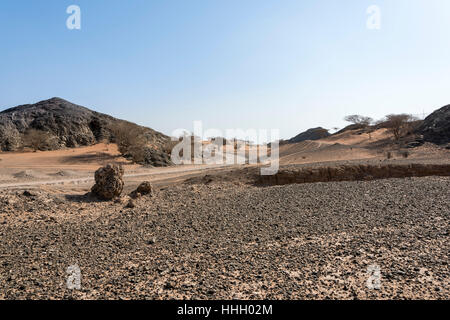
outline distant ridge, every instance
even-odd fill
[[[289,140],[288,139],[288,143],[296,143],[308,140],[317,140],[330,136],[330,134],[327,129],[325,129],[321,127],[316,127],[318,128],[313,128],[309,129],[306,131],[301,133],[294,137]]]

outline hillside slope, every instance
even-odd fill
[[[111,133],[109,128],[116,123],[124,122],[124,120],[117,119],[111,116],[93,111],[87,108],[69,102],[60,98],[54,98],[33,104],[23,105],[8,109],[0,112],[0,151],[13,151],[18,149],[21,145],[23,135],[29,128],[45,131],[49,133],[56,138],[55,149],[70,147],[89,146],[111,138]],[[169,138],[163,134],[149,128],[144,128],[147,137],[150,143],[157,147],[166,142]]]

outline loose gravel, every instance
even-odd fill
[[[210,182],[169,186],[155,191],[153,195],[134,199],[134,208],[127,208],[128,198],[113,202],[101,202],[82,195],[53,194],[38,190],[22,191],[1,191],[0,199],[0,299],[297,299],[449,299],[449,249],[450,177],[426,177],[364,181],[295,184],[280,186],[258,187],[236,182]],[[68,267],[74,265],[81,269],[81,286],[80,290],[67,288]],[[368,286],[377,283],[373,270],[380,270],[379,289]]]

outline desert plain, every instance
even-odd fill
[[[389,135],[383,128],[369,136],[351,131],[321,139],[280,146],[279,177],[287,172],[292,176],[300,172],[309,179],[261,179],[258,165],[191,165],[150,168],[134,164],[119,155],[116,144],[98,144],[86,147],[49,151],[0,153],[0,299],[449,299],[449,276],[450,150],[428,143],[409,150],[408,155],[393,151],[388,159],[381,143]],[[89,194],[96,170],[108,163],[123,165],[125,187],[122,195],[113,201],[102,201]],[[67,287],[68,268],[75,265],[80,268],[81,286],[76,289]],[[150,181],[153,187],[151,194],[133,198],[129,194],[143,181]],[[320,167],[330,173],[359,167],[349,179],[334,179],[331,174],[323,175]],[[392,176],[378,177],[362,171],[378,167],[389,168]],[[401,169],[414,167],[419,174],[404,174]],[[380,272],[374,282],[374,269]]]

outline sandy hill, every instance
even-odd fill
[[[367,147],[372,143],[388,138],[390,136],[385,129],[380,129],[371,133],[370,136],[360,130],[349,130],[332,135],[328,135],[320,139],[302,141],[297,143],[291,143],[280,146],[280,163],[285,164],[308,163],[328,161],[348,160],[373,158],[377,156],[377,152]]]
[[[33,104],[27,104],[8,109],[0,112],[0,151],[13,151],[17,149],[21,146],[21,139],[26,131],[31,128],[48,132],[57,139],[54,149],[69,147],[89,146],[110,138],[111,134],[110,130],[110,126],[124,121],[105,114],[99,113],[82,106],[77,105],[60,98],[54,98]],[[149,141],[156,145],[160,145],[166,141],[168,137],[161,133],[149,128],[144,128]]]
[[[427,143],[418,147],[410,149],[399,148],[394,142],[393,138],[386,128],[380,128],[369,133],[362,130],[349,130],[320,139],[314,141],[308,140],[297,143],[284,144],[280,146],[280,164],[297,164],[321,162],[372,159],[385,159],[389,151],[392,158],[402,158],[407,149],[408,158],[425,158],[429,157],[442,158],[449,158],[449,151],[432,143]]]

